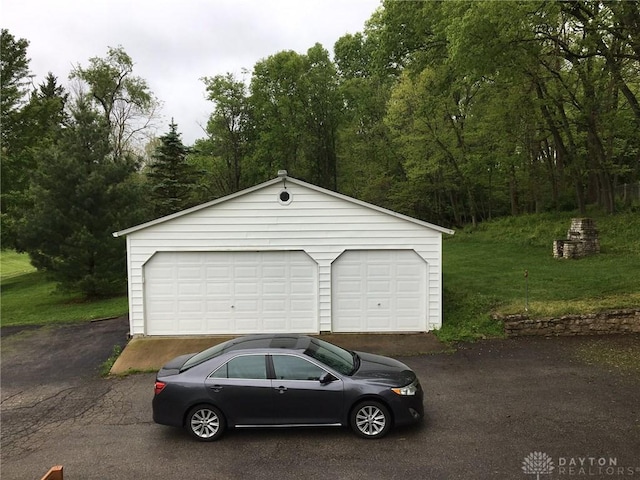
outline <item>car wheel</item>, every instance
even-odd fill
[[[371,439],[381,438],[387,433],[391,426],[391,417],[387,408],[381,403],[374,401],[366,401],[357,405],[352,411],[350,420],[351,426],[355,433],[364,438]]]
[[[217,408],[205,405],[201,405],[191,409],[187,416],[186,423],[187,429],[191,435],[200,441],[216,441],[222,434],[226,425],[223,415]]]

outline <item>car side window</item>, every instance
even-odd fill
[[[233,358],[217,370],[210,376],[213,378],[228,378],[251,379],[267,379],[265,357],[264,355],[246,355]]]
[[[274,355],[272,356],[276,379],[291,380],[319,380],[325,370],[306,360],[295,356],[287,355]]]

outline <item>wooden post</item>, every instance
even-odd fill
[[[61,466],[55,466],[50,469],[41,480],[63,480],[63,466],[59,465]]]

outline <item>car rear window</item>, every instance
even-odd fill
[[[193,356],[186,361],[180,369],[181,372],[200,364],[208,360],[216,357],[224,352],[229,343],[230,342],[223,342],[223,343],[215,345]]]

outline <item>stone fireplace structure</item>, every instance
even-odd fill
[[[589,218],[573,218],[566,239],[561,239],[553,241],[553,252],[554,258],[581,258],[590,255],[600,253],[600,246],[597,229],[594,221]]]

